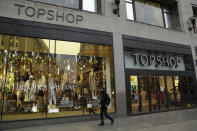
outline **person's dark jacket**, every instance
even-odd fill
[[[102,93],[101,91],[101,103],[100,101],[101,108],[107,108],[107,107],[110,103],[111,100],[110,99],[109,95],[103,91]]]

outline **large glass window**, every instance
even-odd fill
[[[151,1],[144,2],[144,0],[138,0],[135,2],[136,16],[136,21],[137,21],[153,25],[163,26],[164,25],[163,22],[162,14],[161,5],[157,3],[149,2]]]
[[[112,47],[110,46],[99,45],[84,43],[64,41],[44,39],[39,39],[24,37],[0,35],[0,90],[0,103],[2,119],[5,120],[13,120],[30,119],[52,117],[59,117],[83,115],[98,114],[100,110],[99,106],[100,98],[100,89],[105,88],[111,99],[111,102],[109,106],[109,112],[114,112],[115,110],[113,71]]]
[[[127,19],[136,21],[148,24],[159,26],[172,29],[180,30],[180,24],[178,10],[177,3],[174,1],[157,2],[150,0],[124,0],[126,1],[126,5]]]
[[[81,9],[92,12],[97,12],[97,0],[83,0],[83,8]]]
[[[98,7],[102,4],[100,4],[100,0],[46,0],[48,1],[44,0],[29,0],[31,1],[40,2],[48,4],[50,4],[54,5],[67,7],[77,9],[83,10],[91,12],[98,12],[98,9],[101,7]]]

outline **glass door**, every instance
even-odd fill
[[[176,92],[176,108],[179,108],[177,109],[181,108],[181,92],[180,83],[179,76],[173,76],[174,84]]]
[[[174,87],[175,89],[173,81],[172,76],[167,76],[165,77],[166,81],[165,79],[166,85],[166,96],[168,101],[167,108],[170,109],[176,109],[176,89],[175,91]]]
[[[157,82],[158,84],[156,85],[160,86],[158,88],[158,98],[161,112],[162,111],[167,110],[166,102],[167,104],[165,89],[165,83],[164,76],[157,76],[156,79],[157,77]]]
[[[141,99],[142,105],[141,103],[142,107],[141,111],[144,113],[149,112],[149,101],[150,95],[148,85],[148,81],[147,76],[140,76],[138,77],[139,81],[139,85],[141,89]]]
[[[160,99],[159,101],[160,97],[159,99],[160,95],[160,91],[159,78],[156,76],[149,76],[149,82],[150,90],[150,94],[151,102],[150,100],[151,106],[151,108],[152,112],[156,112],[160,111]]]
[[[130,92],[131,96],[132,111],[132,114],[139,114],[141,111],[141,105],[140,107],[141,101],[141,90],[138,84],[138,77],[136,76],[130,76],[130,86],[131,94]]]

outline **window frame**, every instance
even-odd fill
[[[101,0],[96,0],[97,7],[95,11],[95,12],[90,11],[86,10],[83,10],[83,0],[79,0],[79,7],[77,8],[68,7],[56,4],[45,2],[38,1],[34,0],[25,0],[30,2],[41,3],[42,4],[54,6],[66,8],[74,10],[82,11],[92,13],[98,14],[102,14],[102,9],[101,11],[102,7],[101,9],[102,5],[102,4]]]
[[[136,20],[136,16],[135,3],[134,5],[135,1],[136,0],[131,0],[131,3],[130,0],[125,0],[126,4],[127,4],[127,3],[132,5],[133,11],[133,20],[129,19],[128,18],[127,16],[127,20],[135,21]],[[127,7],[126,6],[126,11],[127,11]],[[128,13],[128,12],[125,13],[129,14]]]
[[[197,46],[193,47],[195,48],[195,53],[197,58]]]
[[[176,23],[175,24],[175,20],[174,16],[175,18],[175,13],[173,12],[166,12],[164,11],[164,7],[167,5],[168,8],[170,6],[166,4],[162,1],[160,2],[156,0],[150,0],[150,2],[152,2],[160,4],[160,6],[162,13],[163,22],[163,26],[150,24],[143,22],[137,21],[136,11],[136,7],[135,3],[136,4],[135,2],[138,0],[131,0],[132,2],[127,1],[129,0],[125,0],[125,4],[126,2],[125,6],[127,3],[131,3],[133,6],[133,12],[134,20],[129,19],[127,18],[128,21],[132,21],[145,24],[159,27],[173,30],[177,30],[179,29],[176,29],[175,25]],[[173,28],[167,28],[166,24],[166,20],[164,14],[168,14],[168,15],[172,16],[173,26]],[[180,20],[180,14],[179,16],[179,22]],[[176,2],[178,1],[174,0],[174,2]],[[178,2],[177,5],[178,7]],[[197,7],[196,5],[195,7]],[[126,10],[127,12],[127,9]],[[181,25],[181,22],[180,23]]]
[[[197,5],[192,4],[192,8],[193,16],[196,16],[197,18]],[[196,10],[196,15],[195,13]],[[194,10],[195,10],[195,11],[194,12]]]

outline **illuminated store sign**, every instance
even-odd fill
[[[82,21],[83,21],[83,16],[79,15],[75,15],[71,13],[61,12],[50,9],[39,8],[35,8],[31,6],[26,6],[22,4],[14,4],[15,8],[16,7],[18,14],[18,16],[23,15],[24,15],[28,17],[34,17],[38,19],[42,18],[46,18],[44,19],[52,21],[58,21],[56,22],[60,21],[68,23],[73,23],[77,24]]]
[[[177,68],[178,66],[181,62],[181,58],[177,57],[172,57],[164,56],[158,55],[160,56],[153,55],[139,54],[135,53],[137,54],[131,54],[134,58],[134,62],[136,65],[139,64],[143,66],[148,66],[152,65],[158,67],[168,67]]]
[[[125,51],[125,66],[126,68],[135,69],[158,70],[168,70],[181,71],[185,71],[185,67],[184,60],[183,56],[179,55],[158,53],[157,54],[153,53],[147,53],[146,51],[142,52],[134,51]]]

